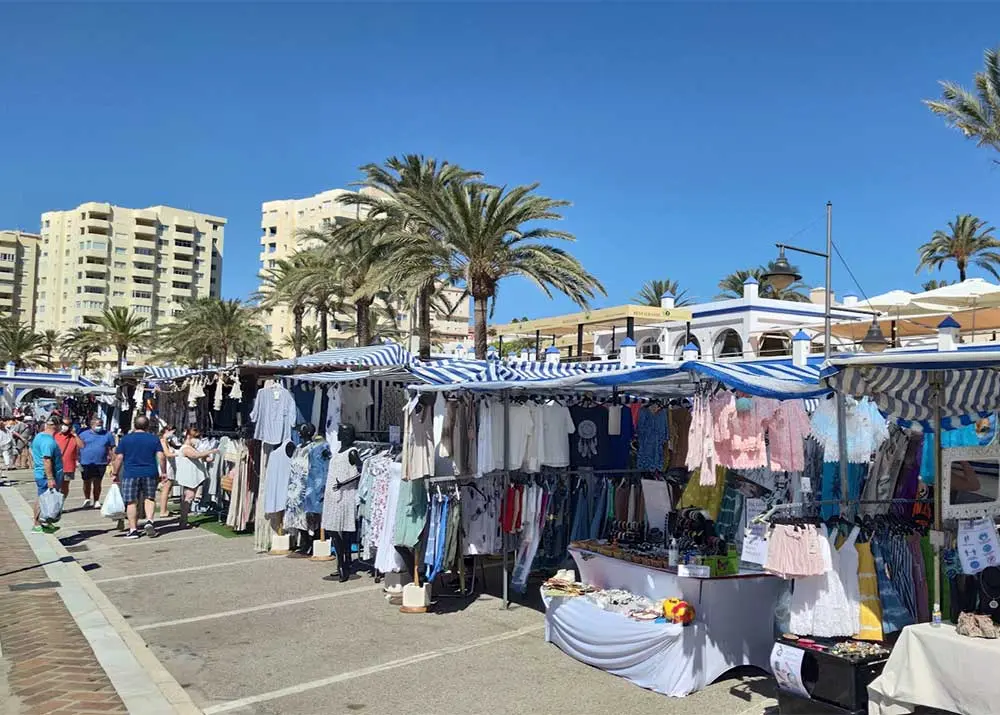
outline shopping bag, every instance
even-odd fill
[[[102,516],[115,520],[125,518],[126,509],[118,484],[112,484],[107,494],[101,509]]]
[[[61,515],[64,497],[61,492],[54,489],[50,489],[39,496],[40,512],[40,519],[49,522],[58,521]]]

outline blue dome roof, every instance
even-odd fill
[[[547,354],[557,354],[560,352],[558,348],[554,346],[551,346],[545,350],[546,355]]]
[[[689,342],[688,344],[684,346],[683,350],[686,351],[699,351],[700,349],[697,345],[692,342]]]
[[[803,330],[799,330],[793,337],[793,341],[808,341],[811,339]]]
[[[634,347],[636,344],[634,340],[628,337],[627,337],[620,342],[620,347]]]
[[[753,285],[758,284],[758,282],[754,277],[750,276],[743,283],[743,285]]]
[[[949,314],[938,326],[939,329],[948,328],[961,328],[961,325]]]

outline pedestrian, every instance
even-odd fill
[[[6,417],[0,420],[0,474],[5,474],[13,467],[14,459],[14,445],[15,441],[11,428],[11,423]]]
[[[63,471],[63,478],[61,489],[65,500],[68,496],[71,483],[75,477],[80,452],[84,444],[74,428],[71,418],[63,416],[59,430],[54,436],[61,452]]]
[[[15,441],[14,447],[16,455],[14,469],[27,469],[32,467],[32,460],[30,448],[33,435],[33,427],[30,415],[23,415],[20,421],[16,422],[12,430],[12,434]]]
[[[51,489],[61,489],[62,471],[61,453],[54,436],[61,423],[61,419],[53,414],[45,422],[44,431],[36,434],[31,443],[31,453],[38,498]],[[59,528],[49,523],[43,524],[40,519],[40,501],[36,500],[34,511],[34,520],[33,533],[53,533]]]
[[[203,482],[208,479],[208,463],[214,455],[218,454],[218,449],[199,451],[196,446],[201,437],[200,429],[193,426],[187,430],[184,443],[176,454],[176,481],[184,490],[182,498],[179,523],[182,528],[188,528],[188,518],[196,492]]]
[[[162,520],[170,517],[168,503],[176,473],[176,458],[177,454],[176,429],[173,425],[167,424],[161,429],[160,438],[161,447],[166,461],[167,480],[161,483],[160,488],[161,489],[159,503],[159,516]]]
[[[142,535],[138,528],[138,509],[141,501],[145,518],[144,533],[151,538],[158,535],[153,521],[154,517],[157,481],[167,481],[166,462],[159,439],[150,432],[150,423],[148,417],[140,416],[134,420],[134,430],[121,438],[115,451],[116,455],[112,470],[113,482],[120,484],[121,493],[126,506],[128,525],[127,539],[138,539]]]
[[[83,508],[101,508],[102,481],[108,465],[112,462],[116,443],[113,435],[105,430],[102,418],[96,415],[90,419],[90,427],[79,434],[84,445],[80,451],[81,476],[83,483],[84,500]]]

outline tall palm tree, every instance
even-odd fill
[[[132,312],[124,306],[112,306],[104,310],[101,316],[96,319],[95,324],[104,342],[114,347],[116,351],[118,369],[119,375],[129,350],[134,347],[143,347],[153,335],[153,331],[148,327],[147,319]]]
[[[399,197],[406,205],[406,210],[419,221],[435,230],[449,253],[453,271],[464,276],[466,287],[473,299],[476,355],[482,360],[487,356],[488,304],[495,300],[500,280],[512,276],[523,276],[532,281],[550,298],[553,290],[563,293],[584,308],[598,293],[607,295],[600,281],[586,270],[579,261],[564,249],[537,241],[553,238],[571,241],[576,240],[572,234],[535,223],[562,219],[559,209],[569,203],[535,194],[538,183],[512,188],[489,186],[479,182],[452,183],[435,194],[402,189]]]
[[[87,374],[90,356],[101,352],[104,348],[100,333],[91,326],[80,326],[69,329],[62,338],[61,347],[66,357],[72,360],[79,360],[83,374]]]
[[[296,344],[294,335],[287,336],[283,342],[283,347],[291,349],[297,354],[312,354],[329,348],[324,346],[324,341],[321,337],[319,326],[304,326],[301,335],[301,344]]]
[[[307,292],[301,280],[301,260],[294,255],[289,258],[276,260],[275,266],[265,269],[261,274],[261,286],[254,296],[262,309],[272,309],[279,306],[287,306],[293,314],[294,328],[294,344],[301,345],[303,320],[307,308],[308,298]],[[296,357],[300,357],[302,352],[296,352]]]
[[[164,355],[176,361],[191,364],[215,362],[225,367],[233,355],[247,355],[258,343],[263,330],[257,319],[257,309],[238,300],[226,300],[212,297],[196,299],[186,303],[174,322],[170,323],[161,331],[162,343],[170,347]]]
[[[921,289],[925,292],[950,285],[954,282],[944,280],[932,279],[921,283]]]
[[[982,220],[969,214],[958,215],[955,220],[948,223],[948,230],[938,230],[918,249],[920,258],[916,271],[918,274],[924,268],[940,270],[944,264],[953,261],[958,269],[960,282],[966,280],[968,267],[970,263],[989,273],[996,278],[1000,278],[1000,253],[996,249],[1000,248],[1000,241],[993,236],[994,228]]]
[[[638,293],[632,300],[635,304],[657,307],[661,306],[661,299],[663,295],[669,293],[674,296],[676,306],[690,305],[692,301],[687,297],[687,291],[680,289],[677,281],[669,279],[654,279],[645,282]]]
[[[318,327],[318,348],[324,350],[329,348],[328,331],[330,318],[343,310],[343,286],[335,266],[331,265],[322,245],[297,252],[289,260],[292,269],[283,279],[288,283],[282,288],[296,301],[300,300],[315,313]],[[299,338],[304,346],[308,343],[303,334]],[[296,340],[293,334],[292,341]]]
[[[342,196],[340,202],[362,208],[367,221],[380,222],[380,241],[389,246],[389,252],[372,274],[372,279],[377,286],[391,285],[406,295],[408,302],[416,308],[419,357],[426,359],[431,355],[432,312],[449,315],[454,309],[444,301],[445,309],[441,310],[442,289],[454,282],[449,253],[432,227],[407,211],[405,200],[400,200],[403,191],[432,196],[452,184],[459,184],[481,178],[481,173],[465,170],[458,166],[416,154],[400,156],[389,157],[382,165],[370,164],[360,167],[365,177],[359,184],[370,190]]]
[[[59,348],[60,342],[60,337],[58,331],[53,329],[47,329],[41,333],[42,339],[40,349],[44,358],[44,363],[47,370],[50,371],[54,370],[53,356]]]
[[[36,333],[28,326],[11,317],[0,322],[0,360],[4,364],[12,361],[18,369],[37,362],[40,358],[43,338],[40,334]]]
[[[986,50],[984,58],[984,71],[976,73],[974,78],[975,92],[952,82],[942,82],[942,100],[925,100],[925,104],[935,113],[945,118],[946,122],[963,133],[967,138],[974,139],[980,147],[991,147],[1000,152],[1000,48]]]
[[[717,295],[717,299],[734,299],[743,297],[743,285],[751,277],[759,283],[759,295],[763,298],[793,302],[808,302],[810,299],[805,286],[801,281],[797,281],[786,288],[779,290],[769,283],[763,280],[763,276],[771,269],[771,265],[734,271],[723,278],[717,285],[721,292]],[[798,272],[797,268],[792,266],[793,271]]]

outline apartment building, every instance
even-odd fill
[[[23,232],[19,230],[0,230],[0,319],[12,317],[33,328],[35,323],[35,307],[40,235]]]
[[[261,277],[279,261],[309,246],[298,237],[303,230],[320,230],[362,217],[358,208],[340,203],[340,197],[354,192],[342,189],[331,189],[307,198],[276,200],[261,203]],[[449,303],[457,306],[450,317],[435,317],[432,328],[437,343],[467,338],[471,302],[462,299],[462,289],[449,287],[445,289]],[[292,313],[286,307],[275,307],[264,318],[265,329],[270,334],[273,346],[285,356],[293,352],[286,343],[295,330]],[[339,328],[339,323],[353,320],[353,316],[331,316],[329,338],[333,344],[348,342],[352,334]],[[406,338],[412,331],[412,316],[407,312],[401,311],[396,315],[399,332]],[[306,314],[303,325],[315,325],[315,316]],[[362,188],[362,194],[373,190]],[[262,283],[261,290],[267,289]]]
[[[122,306],[148,318],[151,327],[168,322],[177,314],[186,298],[220,297],[225,218],[164,206],[133,209],[90,201],[70,210],[46,212],[41,217],[40,275],[37,284],[35,322],[37,330],[54,329],[60,331],[92,322],[107,307]]]

